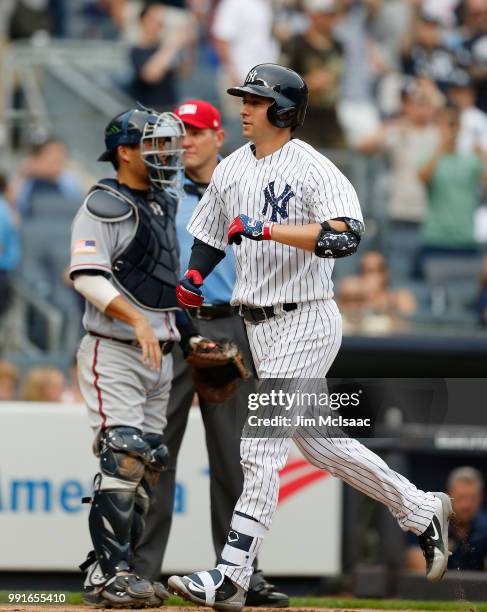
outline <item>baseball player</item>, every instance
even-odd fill
[[[240,463],[240,435],[248,413],[247,398],[250,381],[245,385],[240,383],[236,395],[222,404],[211,405],[200,395],[199,403],[205,428],[209,462],[210,491],[213,540],[217,557],[225,543],[234,507],[242,491],[243,475]],[[155,580],[159,578],[172,520],[177,459],[194,393],[191,370],[177,345],[173,351],[174,373],[167,413],[168,422],[164,431],[163,442],[169,448],[169,469],[162,474],[154,491],[143,535],[135,553],[135,567],[138,572]],[[189,100],[179,105],[175,113],[185,124],[186,134],[183,140],[185,170],[183,179],[184,195],[180,202],[176,219],[181,256],[181,270],[187,270],[193,239],[185,228],[196,206],[206,189],[219,159],[218,154],[224,138],[219,111],[205,100]],[[244,353],[248,368],[252,368],[252,359],[242,319],[236,313],[230,302],[235,280],[235,264],[230,252],[217,268],[206,279],[205,304],[191,311],[195,324],[202,336],[218,340],[232,339]],[[265,580],[261,571],[257,570],[251,575],[246,604],[254,606],[286,607],[290,600]]]
[[[255,366],[260,379],[324,379],[341,344],[341,318],[333,298],[331,277],[334,259],[353,254],[358,247],[364,228],[359,202],[351,184],[329,160],[303,141],[291,138],[292,131],[303,123],[308,99],[307,85],[296,72],[274,64],[260,64],[250,71],[243,86],[229,89],[228,93],[242,98],[241,117],[244,135],[250,142],[237,150],[217,166],[209,186],[191,218],[188,228],[195,240],[188,268],[177,289],[178,300],[186,307],[198,307],[204,299],[204,279],[223,256],[227,243],[234,244],[238,279],[231,299],[244,319]],[[244,604],[254,559],[270,526],[277,503],[279,487],[279,471],[285,466],[291,441],[289,437],[243,437],[240,445],[245,486],[235,508],[229,533],[216,568],[183,576],[172,576],[168,583],[170,589],[188,599],[221,610],[240,610]],[[423,492],[391,469],[378,456],[354,439],[319,436],[301,436],[298,427],[293,439],[309,461],[389,507],[401,528],[417,534],[426,559],[428,580],[439,581],[445,572],[448,557],[447,538],[451,504],[447,494]]]
[[[95,434],[94,451],[100,460],[100,473],[96,475],[89,520],[93,550],[80,568],[87,571],[83,596],[84,602],[109,607],[139,607],[144,604],[159,605],[168,594],[163,587],[140,577],[134,572],[132,554],[142,530],[150,491],[167,462],[167,449],[161,441],[172,376],[172,346],[181,339],[176,323],[177,303],[175,293],[179,263],[175,222],[177,202],[165,189],[173,186],[182,165],[181,140],[184,134],[183,123],[173,114],[133,109],[116,116],[108,125],[105,132],[106,150],[99,159],[111,162],[117,171],[117,179],[103,179],[91,189],[73,223],[70,274],[76,288],[87,300],[83,322],[86,332],[78,353],[79,385],[88,409],[90,424]]]

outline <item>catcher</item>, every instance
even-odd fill
[[[215,347],[207,347],[204,340],[193,348],[192,354],[185,361],[180,347],[173,348],[174,376],[168,405],[167,420],[163,441],[168,446],[170,456],[168,470],[161,475],[158,486],[154,490],[145,529],[135,555],[135,568],[142,575],[158,581],[171,526],[174,502],[176,463],[194,393],[197,392],[206,434],[209,462],[213,545],[217,556],[225,543],[234,505],[242,491],[243,477],[240,461],[240,436],[248,411],[248,393],[252,391],[253,380],[249,379],[247,369],[253,367],[244,326],[241,319],[229,304],[235,280],[235,263],[230,249],[225,258],[205,281],[208,302],[199,308],[190,310],[194,324],[202,336],[219,341]],[[181,255],[181,268],[186,271],[194,239],[186,230],[187,222],[204,191],[218,162],[218,152],[224,138],[219,111],[208,103],[200,100],[189,100],[178,107],[175,114],[184,122],[186,133],[181,144],[185,150],[184,196],[180,203],[176,219]],[[247,605],[269,607],[286,607],[289,603],[288,597],[268,583],[260,570],[254,569],[247,598]],[[236,346],[244,353],[243,361]]]
[[[196,365],[210,361],[222,366],[227,387],[239,370],[238,351],[233,347],[224,347],[198,336],[186,314],[177,305],[175,291],[179,263],[175,219],[177,203],[173,195],[181,162],[181,141],[185,127],[175,115],[137,108],[121,113],[110,121],[105,131],[106,150],[99,160],[111,162],[117,170],[117,179],[103,179],[91,189],[73,223],[70,273],[75,287],[86,299],[84,325],[86,332],[78,353],[79,382],[95,437],[93,449],[100,462],[100,470],[95,479],[88,520],[93,549],[80,567],[86,574],[83,592],[83,603],[106,607],[135,607],[160,605],[168,595],[161,583],[149,581],[134,571],[133,553],[143,529],[150,494],[167,462],[167,449],[162,440],[172,376],[172,348],[180,340],[188,356],[194,355]]]

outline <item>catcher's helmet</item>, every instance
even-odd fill
[[[308,89],[306,83],[299,74],[288,68],[276,64],[266,63],[255,66],[250,70],[243,85],[239,87],[232,87],[226,91],[231,95],[242,97],[247,93],[263,97],[274,99],[267,112],[270,123],[279,128],[291,127],[293,129],[303,124],[308,102]]]
[[[181,146],[181,140],[185,133],[184,124],[177,116],[170,112],[160,113],[146,108],[126,110],[112,119],[108,124],[105,130],[105,142],[106,150],[98,159],[98,161],[112,161],[114,152],[119,145],[135,145],[140,143],[141,155],[148,169],[150,179],[154,186],[160,189],[169,186],[176,186],[177,176],[183,166],[182,161],[183,150]]]
[[[106,150],[98,159],[98,161],[111,161],[114,150],[120,145],[135,145],[139,143],[141,139],[145,125],[153,115],[149,110],[137,109],[129,109],[112,118],[105,128],[105,144]]]

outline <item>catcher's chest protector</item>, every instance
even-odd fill
[[[177,207],[177,200],[164,192],[149,192],[148,198],[143,200],[126,187],[111,179],[103,179],[97,187],[116,189],[120,196],[133,207],[135,224],[132,240],[122,253],[118,255],[112,263],[113,275],[122,288],[138,303],[146,308],[159,311],[178,308],[175,291],[178,280],[179,264],[179,252],[175,222]]]

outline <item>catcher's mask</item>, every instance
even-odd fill
[[[185,134],[185,128],[183,122],[174,114],[170,112],[158,113],[153,111],[144,126],[140,143],[141,155],[148,169],[150,181],[157,189],[164,189],[169,187],[177,188],[183,165],[183,156],[182,139]]]

